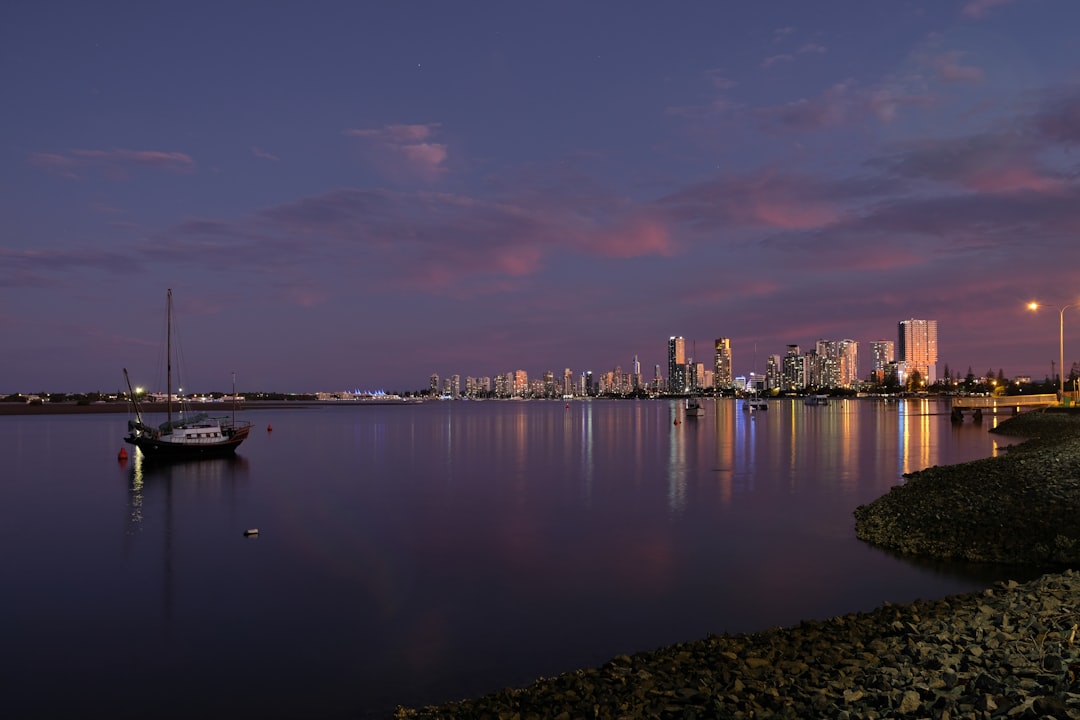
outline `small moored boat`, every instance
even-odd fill
[[[135,393],[132,388],[127,369],[123,370],[131,401],[136,417],[128,422],[128,433],[123,441],[138,448],[147,458],[184,459],[218,457],[232,455],[249,434],[252,424],[247,421],[236,421],[235,416],[235,387],[233,391],[234,403],[232,417],[211,417],[204,412],[187,417],[182,405],[174,418],[172,387],[171,335],[172,331],[172,294],[170,289],[167,295],[167,377],[166,400],[167,417],[165,422],[155,426],[145,422]]]

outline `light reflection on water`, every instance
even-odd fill
[[[742,632],[980,587],[1010,571],[900,560],[854,540],[852,512],[920,468],[990,456],[999,446],[986,432],[998,419],[954,425],[940,403],[843,400],[822,408],[773,399],[769,411],[748,413],[732,400],[706,401],[706,415],[687,420],[679,403],[663,401],[449,402],[410,406],[250,411],[250,419],[275,431],[252,434],[235,458],[166,465],[146,463],[137,452],[125,465],[115,461],[125,421],[118,416],[0,417],[0,451],[7,462],[0,486],[0,547],[9,548],[1,568],[13,591],[0,596],[0,615],[16,619],[0,669],[14,689],[0,710],[11,717],[71,714],[91,706],[112,717],[254,714],[266,717],[384,717],[395,704],[415,705],[480,694],[632,652],[721,632]],[[33,692],[42,677],[67,695]],[[260,527],[258,540],[242,537],[248,527]]]

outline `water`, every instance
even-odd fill
[[[387,717],[394,706],[442,702],[527,684],[538,677],[602,663],[611,657],[725,632],[746,632],[976,589],[1016,573],[1009,569],[907,562],[855,540],[852,510],[888,491],[906,472],[994,455],[1000,441],[986,431],[993,423],[953,425],[945,408],[930,401],[891,403],[852,399],[822,408],[775,400],[768,412],[748,414],[732,400],[706,401],[706,416],[680,422],[680,404],[667,401],[499,401],[249,410],[255,428],[235,459],[152,467],[138,457],[119,463],[125,415],[0,416],[0,610],[4,651],[0,660],[0,716],[29,718],[85,716],[178,718],[240,716],[330,718]]]

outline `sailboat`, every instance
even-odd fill
[[[769,407],[767,401],[754,392],[745,399],[742,406],[744,410],[753,412],[756,411],[767,411]]]
[[[174,417],[172,387],[172,292],[169,288],[167,295],[167,384],[166,393],[167,421],[155,427],[144,422],[141,409],[131,384],[127,368],[123,370],[136,418],[128,421],[128,433],[123,442],[136,446],[147,458],[178,459],[210,458],[232,455],[249,434],[252,424],[247,421],[237,421],[235,417],[235,386],[233,390],[233,412],[231,417],[210,417],[206,412],[188,416],[181,406]]]

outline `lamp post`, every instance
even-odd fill
[[[1065,397],[1064,388],[1064,379],[1065,381],[1064,368],[1063,337],[1063,329],[1064,323],[1063,321],[1065,308],[1073,307],[1076,304],[1069,304],[1061,308],[1059,315],[1059,377],[1060,393],[1062,401]]]
[[[1064,364],[1063,341],[1064,313],[1066,309],[1076,306],[1077,302],[1072,304],[1068,304],[1060,308],[1059,315],[1059,387],[1058,398],[1059,402],[1063,401],[1065,395],[1064,390]],[[1036,302],[1029,302],[1028,307],[1032,310],[1037,310],[1040,305]]]

